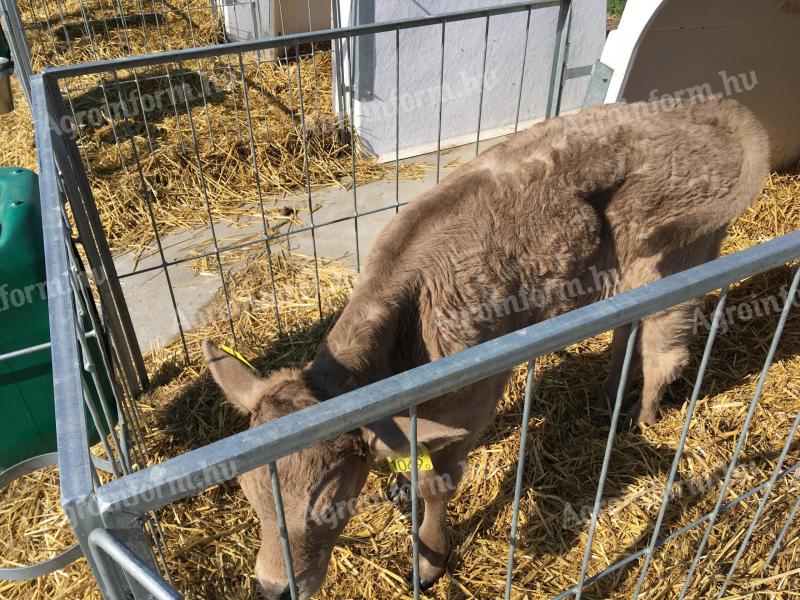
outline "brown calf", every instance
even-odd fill
[[[406,207],[381,233],[345,309],[312,363],[302,369],[281,370],[263,379],[207,341],[204,348],[211,373],[234,405],[251,416],[252,427],[515,330],[716,258],[728,224],[745,210],[759,192],[768,173],[769,151],[766,133],[750,112],[734,101],[709,99],[678,103],[604,105],[542,123],[482,154]],[[309,598],[323,583],[332,549],[350,514],[337,509],[359,496],[373,460],[410,453],[407,417],[400,415],[333,439],[278,461],[291,549],[301,598]],[[446,524],[446,506],[459,482],[466,456],[492,418],[509,376],[507,372],[430,401],[419,407],[418,442],[431,451],[435,470],[420,473],[420,493],[426,507],[420,531],[422,585],[429,586],[443,574],[450,546]],[[693,303],[686,303],[643,320],[633,366],[643,374],[643,392],[629,415],[639,423],[653,424],[664,389],[686,366]],[[255,572],[267,598],[289,598],[269,477],[265,467],[240,476],[241,486],[261,521],[262,541]],[[628,327],[613,332],[611,369],[603,389],[610,398],[617,390]],[[340,515],[332,521],[309,515]]]

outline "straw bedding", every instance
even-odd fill
[[[588,523],[608,431],[607,420],[588,409],[607,367],[608,333],[538,360],[513,593],[514,598],[548,598],[575,583],[587,538]],[[790,269],[778,269],[735,286],[727,303],[736,309],[715,346],[661,533],[672,533],[708,512],[713,506],[778,318],[769,301],[792,278]],[[223,258],[240,350],[264,373],[280,366],[303,364],[310,358],[348,296],[354,274],[335,262],[290,253],[274,246],[273,269],[285,336],[279,336],[266,257],[256,251],[228,253]],[[430,594],[437,598],[502,598],[525,373],[518,370],[480,446],[470,455],[470,468],[450,508],[454,545],[449,572]],[[655,427],[620,432],[615,445],[589,571],[594,573],[647,544],[685,416],[686,404],[717,294],[710,294],[693,348],[694,362],[671,391]],[[253,567],[260,537],[255,518],[234,481],[163,509],[158,515],[166,537],[171,579],[187,598],[254,598]],[[146,422],[145,442],[158,461],[240,431],[247,423],[225,404],[200,360],[199,343],[204,336],[231,342],[221,297],[207,325],[188,335],[192,364],[184,366],[182,348],[177,342],[146,357],[154,386],[139,400]],[[321,598],[410,598],[403,576],[410,566],[409,513],[385,501],[365,503],[335,550]],[[769,477],[800,403],[800,310],[792,313],[726,499],[730,500]],[[284,81],[299,74],[306,88],[313,89],[313,64],[304,59],[290,64],[247,66],[246,77],[272,91],[251,99],[252,117],[270,123],[269,131],[256,129],[259,172],[272,195],[305,187],[301,130],[281,108],[300,99]],[[158,147],[151,153],[141,132],[121,153],[130,163],[134,145],[141,150],[157,223],[167,230],[205,222],[195,155],[179,146],[191,141],[185,113],[179,120],[164,114],[155,123]],[[57,473],[51,468],[0,492],[0,542],[3,567],[44,559],[73,541],[58,505]],[[790,527],[782,550],[769,568],[763,562],[799,490],[796,476],[779,481],[727,593],[727,598],[796,597],[800,579],[800,519]],[[83,130],[82,148],[96,168],[91,181],[114,249],[140,249],[149,239],[149,219],[135,172],[125,172],[107,125]],[[247,141],[228,133],[200,138],[200,160],[207,174],[209,206],[215,218],[233,221],[258,208]],[[800,227],[800,174],[772,175],[760,200],[733,225],[723,251],[728,254]],[[313,147],[309,183],[351,185],[351,145],[330,130],[330,81],[317,81],[320,108],[309,112]],[[759,501],[757,495],[720,516],[689,597],[714,596]],[[645,598],[676,597],[704,530],[702,526],[674,539],[655,553],[644,588]],[[99,598],[87,565],[83,562],[33,582],[0,582],[1,598]],[[29,116],[19,97],[18,111],[0,119],[3,163],[35,167]],[[638,580],[639,559],[586,591],[586,597],[628,597]],[[191,109],[199,123],[246,125],[245,115],[226,100]],[[356,162],[358,183],[384,176],[385,168],[361,157]],[[384,467],[377,466],[363,496],[376,499],[389,481]],[[295,218],[283,200],[266,206],[274,220]],[[330,71],[329,53],[317,52],[317,76]],[[319,318],[315,274],[318,270],[324,319]],[[793,445],[785,464],[800,461],[800,447]],[[132,51],[146,47],[145,41],[133,42]],[[170,173],[191,173],[195,176],[169,177]],[[215,41],[213,27],[204,39]]]

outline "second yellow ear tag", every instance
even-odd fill
[[[243,357],[243,355],[234,349],[224,345],[220,345],[220,349],[237,359],[253,370],[256,371],[255,367],[248,361]]]
[[[394,458],[387,458],[390,470],[397,473],[407,473],[411,472],[411,456]],[[430,471],[434,469],[430,454],[425,447],[419,445],[417,455],[417,471]]]

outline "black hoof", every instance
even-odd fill
[[[396,474],[389,483],[386,490],[387,498],[397,506],[400,507],[410,504],[411,500],[411,496],[410,483],[406,477],[400,474]]]
[[[420,581],[420,592],[425,592],[431,589],[435,585],[436,581]],[[413,572],[408,572],[405,577],[407,583],[410,589],[413,591]]]

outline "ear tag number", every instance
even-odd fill
[[[224,345],[220,345],[220,349],[232,356],[256,372],[256,370],[251,363],[245,359],[243,355],[234,349]]]
[[[391,471],[397,473],[407,473],[411,472],[411,456],[394,458],[386,458]],[[418,471],[431,471],[434,467],[428,450],[424,446],[419,446],[417,454],[417,467]]]

